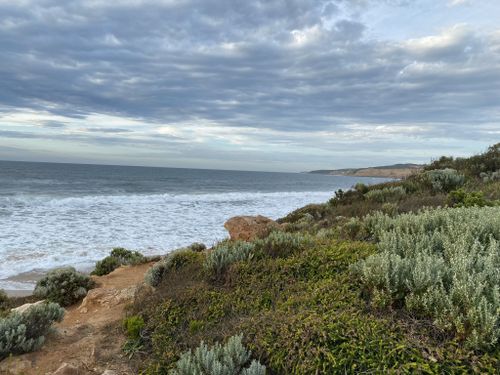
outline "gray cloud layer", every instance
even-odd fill
[[[330,132],[335,137],[356,139],[359,133],[366,135],[366,147],[387,147],[386,142],[392,137],[415,137],[421,140],[439,138],[472,139],[487,143],[499,138],[498,125],[500,80],[500,32],[478,32],[473,27],[460,25],[432,37],[402,41],[378,40],[372,37],[359,16],[371,1],[283,0],[276,1],[182,0],[149,1],[145,0],[67,0],[0,1],[0,114],[20,110],[44,111],[66,118],[81,119],[96,113],[136,119],[153,124],[180,124],[202,120],[228,128],[253,128],[280,132],[279,139],[264,135],[259,138],[262,143],[287,142],[294,133]],[[69,139],[82,139],[129,143],[131,130],[120,125],[104,129],[88,124],[79,135],[68,135]],[[64,139],[64,134],[44,136],[5,129],[0,136],[13,138],[32,137]],[[341,146],[317,140],[293,139],[301,147],[316,147],[326,150]],[[47,121],[41,126],[52,131],[65,131],[70,125],[60,121]],[[385,139],[369,143],[375,128],[386,126],[380,134]]]

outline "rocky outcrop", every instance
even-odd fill
[[[109,308],[128,302],[132,300],[137,289],[137,286],[134,286],[122,289],[108,288],[96,288],[89,291],[87,295],[83,300],[78,310],[82,313],[86,313],[90,311],[99,307],[104,307]]]
[[[258,215],[260,216],[237,216],[230,219],[223,225],[229,233],[231,240],[253,241],[252,240],[266,237],[272,230],[280,230],[280,224],[266,217]]]
[[[56,371],[51,374],[54,375],[80,375],[81,372],[80,371],[77,367],[67,363],[63,363]]]

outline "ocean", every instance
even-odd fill
[[[31,290],[37,277],[52,268],[70,265],[82,271],[89,271],[96,261],[106,256],[113,247],[125,247],[150,255],[163,254],[196,241],[211,245],[228,235],[222,224],[234,215],[262,215],[276,219],[306,204],[324,202],[334,195],[334,190],[351,188],[356,182],[375,183],[384,179],[305,174],[142,167],[18,162],[0,161],[0,288],[8,290]]]

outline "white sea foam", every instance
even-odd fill
[[[108,195],[60,198],[33,196],[0,197],[0,254],[2,261],[0,265],[0,288],[31,289],[34,282],[27,277],[20,281],[14,276],[27,272],[42,271],[65,265],[72,265],[79,269],[89,269],[95,261],[107,255],[112,247],[121,246],[140,251],[146,254],[161,254],[199,240],[209,245],[227,236],[223,223],[232,216],[261,214],[276,219],[305,204],[325,201],[334,194],[330,192],[299,192],[192,194]]]

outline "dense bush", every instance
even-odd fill
[[[255,360],[250,363],[251,352],[244,347],[242,343],[242,335],[230,337],[224,346],[218,343],[209,348],[203,341],[195,350],[194,353],[190,350],[182,354],[176,365],[175,369],[169,372],[170,375],[191,375],[195,374],[204,375],[265,375],[266,371],[265,367]]]
[[[7,305],[8,301],[9,300],[7,295],[3,289],[0,289],[0,311]]]
[[[233,242],[224,242],[215,247],[211,252],[207,253],[205,263],[205,269],[209,271],[212,275],[217,277],[221,276],[230,265],[236,262],[250,259],[255,247],[254,243],[237,241]]]
[[[424,176],[428,181],[432,187],[433,191],[438,192],[449,192],[462,186],[465,181],[465,177],[454,169],[448,168],[441,170],[432,170],[424,172]]]
[[[179,269],[181,267],[189,263],[196,261],[202,254],[189,249],[182,248],[168,254],[163,258],[152,266],[145,274],[145,282],[153,287],[157,287],[162,281],[167,273],[173,270]]]
[[[76,302],[87,295],[88,290],[94,287],[94,283],[90,277],[82,273],[78,272],[72,267],[67,267],[53,270],[48,272],[46,276],[37,282],[34,292],[34,295],[42,299],[46,299],[52,302],[56,302],[62,306],[68,306]]]
[[[473,347],[490,347],[496,344],[500,336],[500,272],[500,207],[474,207],[423,211],[417,214],[407,214],[392,218],[382,214],[377,214],[365,219],[366,225],[379,240],[379,252],[356,264],[353,269],[372,296],[372,302],[383,305],[403,306],[419,316],[432,318],[437,327],[454,333]]]
[[[109,255],[100,261],[96,262],[95,270],[91,273],[98,276],[102,276],[110,273],[122,265],[135,265],[144,263],[148,260],[142,254],[136,251],[132,251],[122,248],[114,248]]]
[[[467,192],[463,189],[459,189],[451,192],[448,196],[448,204],[453,207],[471,207],[478,206],[476,207],[492,206],[496,203],[485,199],[483,192]]]
[[[478,177],[483,173],[488,174],[500,170],[500,143],[490,146],[486,152],[469,158],[461,158],[443,157],[433,162],[425,168],[426,170],[450,168],[455,169],[469,176]]]
[[[29,352],[37,349],[41,347],[45,340],[45,336],[48,332],[53,322],[57,322],[61,321],[64,315],[64,310],[58,305],[54,303],[40,304],[31,307],[21,314],[14,312],[4,318],[0,318],[0,360],[12,354],[19,354]]]
[[[500,170],[496,170],[498,171],[487,172],[483,172],[480,174],[480,178],[481,176],[483,182],[487,183],[489,182],[500,181]]]
[[[196,252],[200,252],[206,250],[206,245],[202,243],[198,243],[196,242],[192,244],[187,248],[189,249]]]
[[[314,240],[310,235],[302,233],[290,233],[277,231],[275,232],[271,232],[270,235],[265,238],[254,241],[256,253],[260,256],[277,258],[275,257],[286,257],[298,251],[309,247],[314,244]]]
[[[369,189],[368,186],[362,183],[358,183],[354,186],[354,190],[355,190],[360,193],[363,194],[367,193]]]
[[[400,186],[393,187],[386,187],[382,189],[375,189],[371,190],[364,194],[365,198],[371,200],[381,203],[389,202],[394,201],[398,201],[403,198],[406,194],[404,187]]]
[[[341,231],[344,236],[349,239],[353,240],[358,239],[363,236],[363,232],[364,226],[362,220],[361,220],[357,218],[350,218],[342,227]]]

